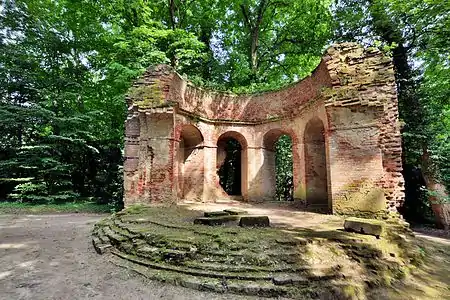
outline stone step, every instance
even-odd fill
[[[336,297],[336,290],[352,290],[360,288],[348,281],[335,281],[328,284],[323,282],[313,281],[306,277],[299,276],[296,274],[288,274],[275,276],[268,280],[261,280],[229,279],[222,277],[213,278],[199,277],[188,274],[182,274],[176,271],[150,268],[146,266],[120,257],[112,255],[108,257],[109,261],[118,266],[137,273],[151,280],[156,280],[188,288],[219,293],[227,293],[262,297],[275,298],[286,297],[292,299],[351,299],[347,297]],[[230,299],[234,298],[230,295]]]
[[[112,245],[110,244],[106,244],[101,242],[101,241],[98,237],[94,236],[93,235],[92,241],[94,248],[98,254],[102,255],[103,254],[109,252],[110,249],[111,251]]]
[[[128,239],[127,237],[120,234],[112,230],[110,227],[106,226],[102,228],[105,235],[110,241],[113,244],[118,244],[127,241]]]
[[[110,243],[108,238],[105,234],[103,230],[103,227],[101,227],[97,229],[95,233],[92,234],[96,236],[100,239],[101,243],[106,244]]]
[[[196,270],[192,269],[185,269],[181,267],[177,266],[158,263],[145,259],[123,253],[116,250],[112,250],[111,253],[117,256],[135,263],[146,266],[151,268],[175,272],[189,275],[201,277],[218,278],[235,279],[244,280],[262,280],[271,281],[273,277],[271,275],[262,273],[258,274],[236,274],[221,272],[222,273]]]
[[[136,238],[140,236],[139,234],[132,233],[127,229],[123,227],[120,227],[118,226],[114,223],[109,226],[110,229],[116,233],[125,237],[129,239],[132,239]]]
[[[181,275],[178,273],[165,270],[158,270],[150,269],[144,266],[113,256],[112,255],[109,259],[111,263],[135,272],[151,280],[156,280],[163,281],[170,284],[182,286],[188,288],[219,293],[229,293],[253,296],[272,297],[282,297],[288,294],[286,287],[274,285],[271,281],[254,281],[232,280],[228,280],[221,278],[210,278],[206,279],[186,274]]]
[[[181,265],[194,269],[207,270],[214,271],[237,272],[259,272],[282,273],[308,273],[315,269],[308,267],[298,267],[286,265],[285,266],[265,267],[250,265],[232,265],[224,263],[201,262],[195,261],[185,261]]]

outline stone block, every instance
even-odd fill
[[[345,220],[344,225],[345,230],[350,232],[354,232],[376,236],[378,238],[380,237],[384,230],[384,223],[380,221],[376,220],[368,219],[355,218],[353,217]]]
[[[223,211],[227,213],[230,215],[244,215],[248,214],[248,212],[243,210],[235,209],[227,209]]]
[[[239,223],[239,226],[244,227],[269,227],[270,225],[270,221],[268,217],[269,216],[242,216]]]
[[[194,220],[194,224],[206,225],[213,226],[217,226],[225,224],[231,222],[239,220],[239,216],[225,215],[227,216],[209,217],[201,217]]]
[[[213,211],[211,212],[204,212],[204,217],[217,217],[231,215],[227,212],[223,211]]]

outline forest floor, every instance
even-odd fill
[[[64,213],[68,214],[75,213],[95,213],[99,214],[104,213],[112,213],[113,207],[109,205],[105,204],[98,204],[94,202],[81,201],[79,202],[72,202],[56,204],[34,204],[15,202],[8,202],[0,200],[0,214],[59,214]]]
[[[188,289],[148,280],[129,271],[115,266],[96,254],[91,243],[90,234],[94,224],[107,215],[79,214],[65,214],[63,215],[0,215],[0,266],[0,299],[143,299],[260,299],[262,298],[224,294],[215,294]],[[405,283],[385,290],[380,290],[378,299],[439,299],[435,296],[448,292],[450,296],[450,237],[446,232],[421,228],[416,233],[418,242],[427,254],[423,266],[414,272]],[[320,218],[313,219],[312,214],[306,213],[302,226],[319,226]],[[278,213],[280,222],[288,222],[295,216],[295,212]],[[326,216],[332,223],[336,221],[333,216]]]

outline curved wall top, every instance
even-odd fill
[[[309,101],[318,98],[325,87],[332,87],[332,80],[328,67],[329,55],[331,47],[311,75],[297,82],[275,91],[250,94],[237,94],[209,90],[197,87],[184,79],[170,67],[166,65],[157,65],[148,69],[134,85],[127,98],[127,103],[143,109],[160,107],[175,106],[182,112],[214,122],[225,121],[251,123],[263,123],[267,121],[282,119],[296,116]]]
[[[301,110],[309,100],[317,98],[324,87],[331,87],[331,80],[325,63],[323,60],[310,76],[296,83],[276,91],[260,93],[235,95],[230,93],[218,92],[202,89],[194,86],[180,77],[177,73],[173,75],[172,83],[169,95],[169,99],[179,104],[179,109],[184,112],[191,113],[210,120],[218,121],[263,122],[267,120],[271,120],[291,117],[299,114]]]
[[[224,121],[255,124],[298,116],[308,103],[321,97],[330,105],[353,105],[357,104],[383,106],[386,99],[381,99],[372,93],[374,86],[386,85],[386,91],[396,98],[396,92],[391,59],[376,49],[365,49],[356,43],[344,43],[331,46],[326,52],[318,66],[311,75],[300,81],[278,90],[269,92],[237,95],[230,93],[213,91],[200,88],[185,80],[170,67],[166,65],[159,65],[149,68],[135,83],[127,97],[127,101],[131,109],[140,110],[169,107],[177,107],[180,112],[202,118],[206,121],[217,122]],[[333,91],[329,93],[323,92],[328,89]],[[340,94],[335,93],[338,89]]]

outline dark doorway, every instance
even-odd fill
[[[220,184],[224,190],[228,195],[235,195],[239,196],[242,195],[241,182],[242,177],[241,176],[242,172],[241,168],[242,152],[242,146],[236,139],[232,138],[225,138],[218,141],[218,150],[222,157],[223,161],[218,171],[218,173],[220,180]]]

